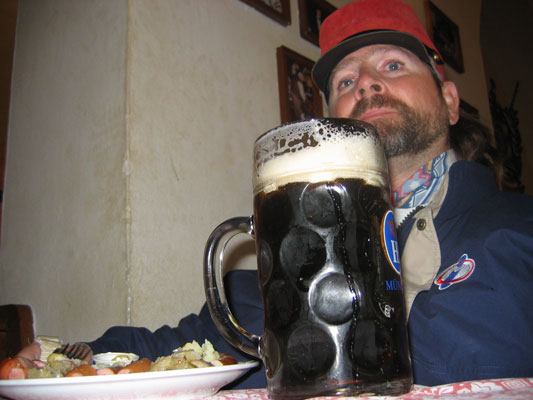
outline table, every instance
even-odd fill
[[[353,398],[359,400],[367,399],[378,400],[411,400],[430,399],[449,400],[476,399],[508,400],[512,399],[521,400],[533,399],[533,378],[515,378],[511,379],[503,379],[483,380],[449,384],[433,387],[414,385],[413,390],[405,395],[395,397],[391,396],[366,396]],[[208,400],[268,400],[266,389],[250,389],[245,390],[221,391],[214,395],[207,397]],[[322,397],[321,400],[338,400],[338,397]]]

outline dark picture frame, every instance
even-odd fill
[[[245,3],[284,26],[287,26],[291,24],[290,0],[239,0]]]
[[[324,19],[336,10],[336,7],[323,0],[298,0],[300,28],[300,33],[301,37],[318,46],[319,44],[319,34],[320,26]]]
[[[429,34],[434,43],[441,54],[446,64],[455,70],[460,73],[464,73],[464,68],[461,44],[460,39],[459,29],[457,25],[429,0],[427,0],[425,4],[426,18]]]
[[[311,78],[311,72],[314,62],[307,58],[284,46],[279,46],[276,51],[280,105],[281,124],[297,121],[323,117],[322,99],[321,94],[314,84]]]
[[[462,99],[460,99],[459,109],[460,111],[460,115],[466,115],[477,120],[480,120],[480,115],[478,109],[473,106],[469,103]]]

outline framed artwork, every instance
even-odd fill
[[[479,111],[473,106],[467,102],[462,99],[460,99],[459,109],[461,114],[465,114],[478,120],[480,119]]]
[[[458,26],[429,0],[427,0],[425,4],[427,25],[429,34],[446,63],[451,67],[458,72],[463,73],[464,71],[463,59]]]
[[[324,0],[298,0],[300,27],[300,33],[301,37],[318,46],[319,44],[319,33],[320,27],[325,18],[335,11],[336,8]]]
[[[311,77],[311,72],[314,62],[307,58],[283,46],[277,48],[278,84],[279,88],[281,123],[284,124],[290,122],[315,118],[319,118],[323,116],[322,99],[319,91],[314,84]]]
[[[273,19],[282,25],[286,26],[291,24],[290,5],[290,0],[240,0],[243,2],[254,8],[269,17]]]

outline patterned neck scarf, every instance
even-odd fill
[[[393,191],[393,202],[395,221],[397,225],[401,224],[407,216],[417,208],[426,206],[431,200],[433,196],[442,183],[445,176],[452,164],[457,160],[453,150],[449,150],[436,157],[413,174],[397,191]]]

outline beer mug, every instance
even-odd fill
[[[387,164],[378,136],[371,125],[351,119],[324,118],[287,124],[269,131],[256,140],[254,150],[254,216],[229,219],[214,230],[206,245],[204,274],[207,303],[218,330],[234,347],[262,359],[265,365],[269,397],[275,399],[296,399],[320,396],[354,396],[362,394],[397,395],[410,391],[412,379],[397,240],[390,198]],[[258,268],[258,281],[264,308],[264,328],[261,336],[250,334],[234,318],[228,306],[222,281],[224,246],[237,233],[246,233],[255,239]]]

